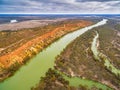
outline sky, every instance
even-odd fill
[[[67,14],[71,13],[75,14],[79,13],[77,14],[120,14],[120,0],[0,0],[0,12],[1,14],[6,13],[31,13],[35,14],[37,13],[44,14],[48,13],[52,14],[57,13],[62,13],[60,14],[64,13]]]

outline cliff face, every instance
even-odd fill
[[[52,29],[54,30],[50,30],[50,31],[46,33],[31,39],[32,40],[29,40],[25,43],[23,44],[19,47],[12,51],[5,54],[1,56],[0,57],[0,67],[1,71],[0,72],[1,72],[6,72],[6,69],[8,74],[9,73],[12,71],[7,70],[10,69],[12,66],[12,69],[18,66],[16,66],[17,65],[21,65],[27,61],[25,60],[28,60],[34,55],[41,51],[43,48],[47,46],[54,41],[64,35],[75,30],[79,29],[92,24],[90,21],[77,20],[77,21],[72,20],[72,22],[69,22],[68,20],[68,22],[61,25],[57,25],[59,26]],[[1,73],[0,74],[1,76],[3,76],[5,75],[7,73],[5,73],[2,75],[3,74],[3,73]]]

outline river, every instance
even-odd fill
[[[34,57],[25,65],[24,65],[18,70],[17,71],[13,76],[7,79],[3,82],[0,83],[0,90],[30,90],[31,87],[36,85],[39,81],[41,76],[42,77],[46,75],[45,74],[48,70],[49,68],[53,68],[54,66],[55,57],[60,54],[67,45],[76,38],[87,31],[95,27],[97,27],[103,25],[107,23],[107,21],[108,20],[104,19],[103,20],[94,25],[89,26],[73,32],[66,35],[61,38],[46,48],[41,52]],[[89,85],[92,84],[92,85],[94,84],[90,83],[92,81],[90,80],[84,81],[84,79],[80,79],[83,81],[79,81],[81,80],[74,78],[76,79],[69,79],[73,81],[69,82],[72,84],[70,85],[76,86],[76,83],[84,82],[87,86],[88,83]],[[106,86],[101,84],[99,82],[98,85],[99,87],[99,83],[101,86],[101,88],[106,88]],[[96,83],[97,85],[97,82]]]

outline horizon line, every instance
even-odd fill
[[[29,14],[34,15],[44,15],[42,14],[46,15],[44,14],[48,15],[46,14],[53,15],[76,15],[74,14],[79,15],[120,15],[120,13],[0,13],[0,15],[9,14],[7,15],[17,14],[15,15],[19,14],[23,14],[24,16],[24,14],[28,15],[26,14],[31,15]]]

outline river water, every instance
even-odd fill
[[[22,66],[13,76],[7,79],[3,82],[0,83],[0,90],[30,90],[31,87],[37,85],[35,84],[39,83],[40,77],[46,76],[45,75],[45,74],[48,70],[49,68],[53,68],[54,66],[55,57],[60,54],[67,45],[76,38],[87,31],[95,27],[97,27],[103,25],[107,23],[107,21],[108,20],[104,19],[103,20],[94,25],[89,26],[79,30],[75,31],[64,36],[55,42],[53,43],[45,49],[30,60],[27,64]],[[74,86],[78,86],[80,84],[78,83],[83,83],[85,85],[91,86],[95,84],[96,85],[101,88],[106,89],[106,86],[101,84],[97,82],[96,83],[91,80],[85,80],[80,78],[74,77],[76,78],[69,78],[65,76],[66,79],[70,81],[70,85]]]

